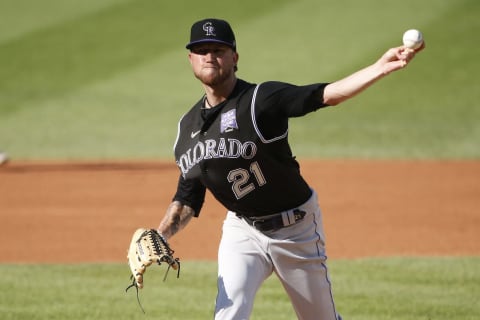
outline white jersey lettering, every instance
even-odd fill
[[[208,139],[203,142],[199,141],[193,147],[186,150],[179,158],[177,164],[181,170],[182,174],[185,176],[194,166],[199,164],[201,161],[209,159],[226,158],[236,158],[251,159],[256,156],[257,148],[255,143],[251,141],[242,142],[236,139],[228,139],[226,142],[224,137],[217,140],[212,139]]]

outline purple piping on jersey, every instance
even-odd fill
[[[185,113],[180,119],[177,124],[177,136],[174,144],[173,147],[174,152],[175,152],[176,146],[178,142],[180,135],[180,126],[181,122],[186,115],[188,113]]]
[[[260,138],[263,143],[270,143],[278,140],[283,139],[287,136],[288,132],[288,127],[286,131],[283,135],[282,135],[268,140],[264,138],[258,127],[256,122],[255,111],[255,104],[257,92],[260,86],[260,85],[261,84],[257,85],[254,91],[251,104],[251,110],[252,122],[254,127],[257,134]]]

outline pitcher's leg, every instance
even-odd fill
[[[272,266],[270,261],[264,252],[261,245],[258,241],[250,232],[250,227],[236,217],[229,216],[224,222],[222,238],[220,243],[218,257],[218,291],[215,312],[215,320],[238,320],[249,319],[253,306],[254,299],[257,292],[262,283],[272,272]]]
[[[304,262],[296,268],[288,269],[284,268],[280,271],[276,272],[281,281],[290,298],[299,320],[337,320],[338,315],[336,311],[326,264],[319,261],[317,262]]]
[[[282,283],[290,298],[299,319],[304,320],[337,320],[338,316],[335,307],[326,263],[325,246],[325,239],[320,209],[316,203],[316,199],[312,197],[311,201],[306,207],[307,214],[303,220],[295,225],[281,229],[272,234],[270,253],[274,266],[275,271]]]

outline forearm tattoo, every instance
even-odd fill
[[[182,204],[178,201],[175,201],[170,204],[164,217],[160,224],[158,229],[161,234],[168,239],[186,226],[190,220],[194,215],[194,211],[191,207]]]

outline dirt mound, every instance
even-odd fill
[[[352,258],[369,256],[430,255],[455,256],[480,254],[480,161],[401,161],[309,160],[301,162],[303,174],[319,194],[327,238],[327,251],[330,258]],[[156,228],[175,190],[178,175],[177,169],[172,163],[152,162],[120,163],[20,163],[14,161],[0,167],[0,217],[1,221],[0,244],[0,262],[84,262],[125,261],[126,251],[133,230],[141,226]],[[215,259],[225,210],[208,194],[206,203],[199,219],[194,219],[187,228],[170,240],[180,259]]]

